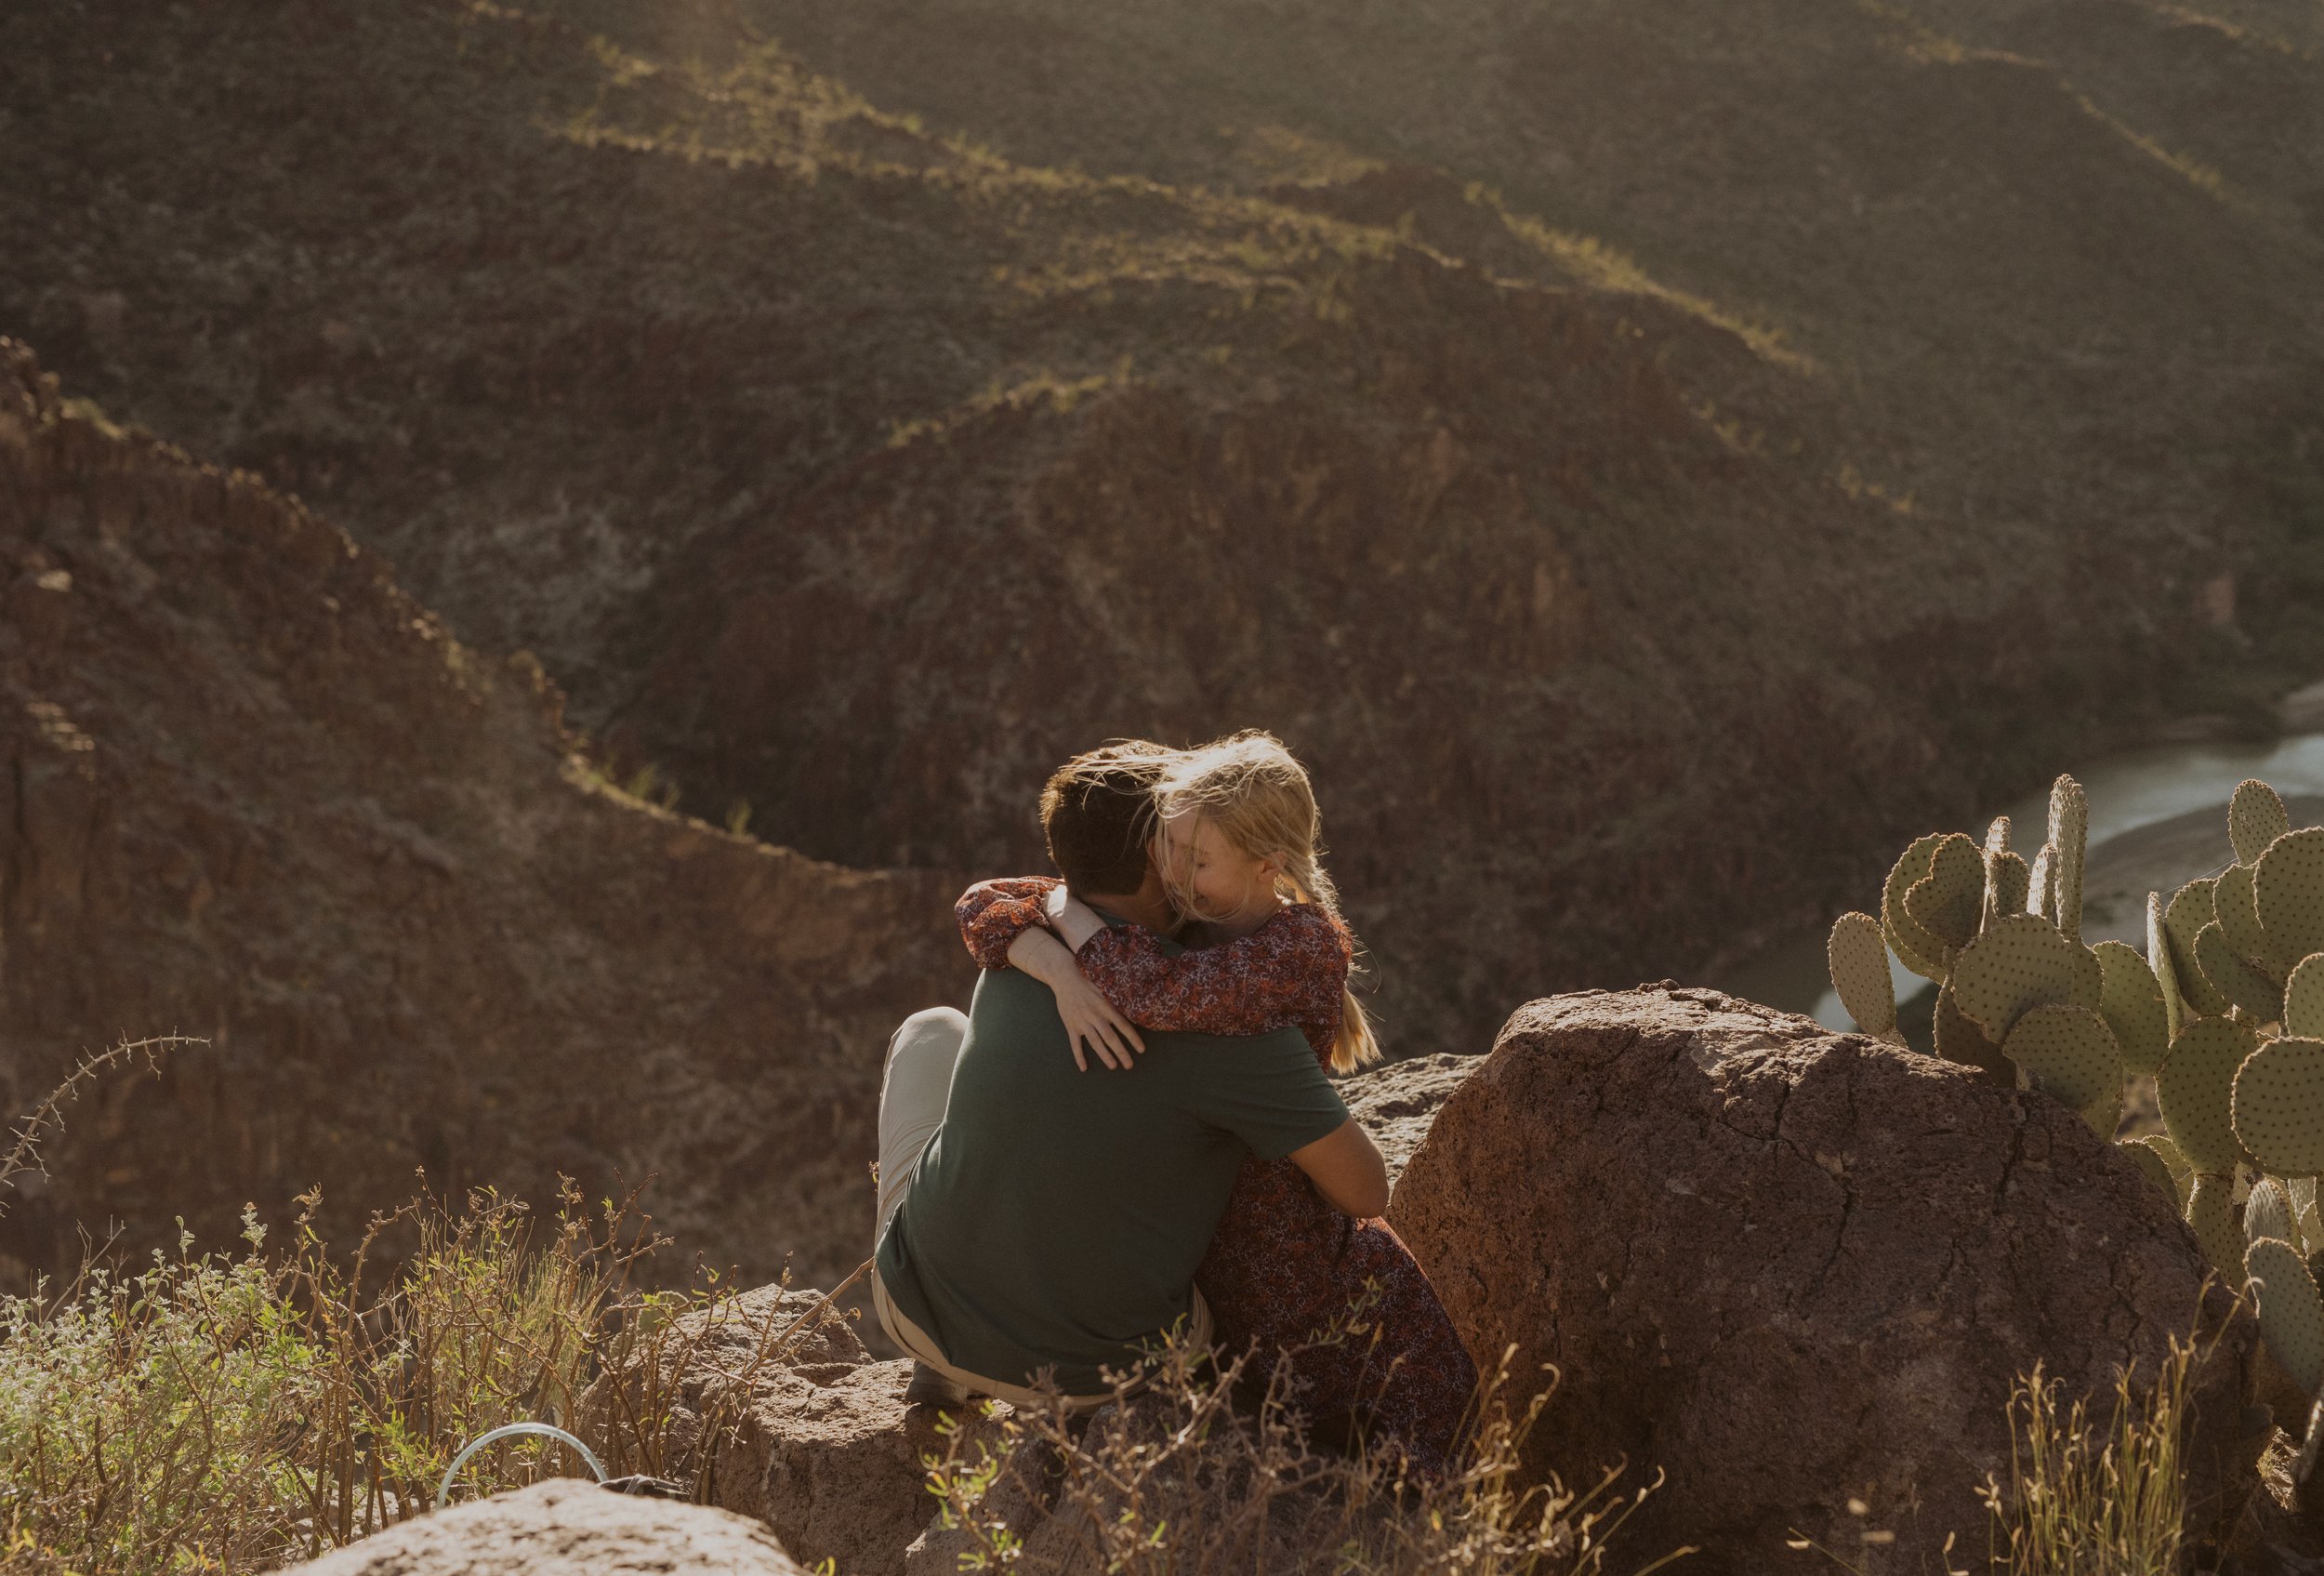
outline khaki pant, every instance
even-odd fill
[[[879,1114],[877,1240],[905,1197],[923,1151],[944,1118],[954,1069],[967,1033],[969,1020],[957,1010],[946,1007],[925,1010],[907,1018],[891,1038],[883,1075]],[[950,1363],[933,1339],[895,1307],[875,1271],[872,1287],[874,1308],[882,1327],[905,1353],[973,1393],[992,1396],[1020,1407],[1041,1407],[1050,1401],[1029,1388],[976,1374]],[[1212,1317],[1198,1290],[1194,1292],[1191,1336],[1206,1345],[1212,1337]],[[1063,1397],[1069,1410],[1089,1410],[1114,1398],[1112,1392]]]

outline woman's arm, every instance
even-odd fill
[[[1063,890],[1061,881],[1038,877],[986,881],[971,887],[956,904],[956,915],[968,950],[982,970],[1010,967],[1010,947],[1020,936],[1045,924],[1044,903],[1052,890]]]
[[[1082,973],[1131,1021],[1149,1029],[1253,1035],[1290,1026],[1337,1034],[1353,949],[1344,931],[1317,907],[1293,904],[1246,937],[1202,950],[1167,956],[1157,937],[1135,925],[1100,930],[1073,955]]]
[[[1104,1065],[1120,1071],[1131,1066],[1131,1053],[1144,1051],[1142,1040],[1134,1027],[1081,972],[1064,944],[1044,928],[1024,930],[1009,947],[1008,960],[1016,968],[1050,987],[1068,1034],[1077,1068],[1088,1070],[1083,1050],[1084,1040]]]

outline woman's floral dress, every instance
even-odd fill
[[[1224,1350],[1287,1351],[1300,1404],[1312,1422],[1331,1430],[1354,1424],[1374,1443],[1400,1447],[1414,1468],[1443,1471],[1464,1426],[1478,1372],[1415,1258],[1384,1220],[1353,1220],[1326,1204],[1293,1161],[1247,1159],[1197,1277]],[[1327,1065],[1341,1021],[1341,997],[1353,955],[1348,934],[1319,907],[1295,904],[1239,940],[1172,957],[1141,926],[1110,927],[1096,934],[1076,954],[1081,971],[1127,1018],[1146,1028],[1242,1036],[1297,1026]],[[982,882],[962,895],[957,912],[969,950],[983,969],[1008,968],[1008,948],[1023,932],[1045,924],[1044,906],[1056,880],[1029,878]],[[1337,1323],[1345,1334],[1335,1343],[1309,1344]]]

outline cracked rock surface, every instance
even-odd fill
[[[317,1576],[584,1576],[625,1572],[686,1572],[697,1576],[805,1576],[768,1528],[723,1510],[610,1493],[588,1481],[558,1478],[405,1523],[301,1567]]]
[[[1488,1059],[1452,1093],[1403,1174],[1389,1218],[1418,1255],[1481,1363],[1513,1344],[1520,1379],[1553,1363],[1563,1380],[1534,1439],[1536,1462],[1582,1488],[1622,1461],[1630,1490],[1668,1475],[1620,1536],[1631,1558],[1699,1544],[1686,1569],[1700,1573],[1783,1569],[1794,1534],[1894,1570],[1933,1568],[1949,1532],[1959,1551],[1985,1548],[1989,1517],[1974,1489],[2009,1470],[2008,1399],[2014,1375],[2032,1367],[2102,1399],[2124,1363],[2153,1374],[2172,1336],[2199,1331],[2212,1353],[2192,1378],[2192,1533],[2213,1543],[2249,1498],[2265,1434],[2246,1432],[2258,1341],[2253,1322],[2203,1285],[2206,1264],[2172,1203],[2062,1105],[1990,1084],[1951,1065],[1706,990],[1644,987],[1540,1000],[1510,1019]]]

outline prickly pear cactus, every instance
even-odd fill
[[[2304,1037],[2324,1039],[2324,953],[2304,958],[2291,971],[2286,986],[2282,1025],[2287,1033]]]
[[[2163,927],[2178,986],[2186,1004],[2197,1015],[2218,1015],[2226,1013],[2232,1002],[2209,981],[2198,962],[2197,943],[2201,931],[2215,920],[2214,879],[2208,878],[2188,882],[2172,899],[2164,909]]]
[[[2198,1173],[2188,1199],[2186,1218],[2209,1261],[2232,1284],[2240,1284],[2246,1258],[2246,1244],[2236,1221],[2233,1199],[2234,1185],[2231,1177]]]
[[[2166,1185],[2165,1191],[2175,1199],[2184,1212],[2196,1176],[2176,1146],[2161,1133],[2123,1140],[2123,1146],[2135,1152],[2143,1166],[2149,1159],[2161,1168]]]
[[[1931,834],[1916,840],[1898,859],[1884,883],[1881,909],[1881,923],[1886,944],[1908,971],[1940,984],[1947,973],[1941,942],[1922,930],[1904,910],[1904,898],[1910,887],[1932,873],[1936,850],[1946,834]]]
[[[2249,1245],[2243,1263],[2249,1278],[2258,1283],[2258,1313],[2264,1337],[2272,1355],[2303,1390],[2313,1397],[2324,1382],[2324,1298],[2303,1258],[2289,1242],[2265,1237]]]
[[[2159,1067],[2170,1047],[2170,1025],[2160,987],[2151,968],[2135,949],[2119,941],[2107,941],[2093,949],[2102,967],[2101,1012],[2119,1042],[2126,1073],[2135,1076],[2150,1076]]]
[[[2100,1136],[2111,1140],[2120,1118],[2123,1088],[2122,1057],[2114,1035],[2098,1011],[2073,1004],[2053,1004],[2033,1007],[2017,1018],[2003,1044],[2004,1053],[2025,1071],[2032,1084],[2080,1112]]]
[[[2052,788],[2046,844],[2055,851],[2053,890],[2046,912],[2070,940],[2080,943],[2081,936],[2081,918],[2088,822],[2087,796],[2080,784],[2068,775],[2058,776]]]
[[[2276,957],[2299,960],[2324,949],[2324,828],[2308,828],[2279,835],[2256,862],[2255,900],[2257,919]]]
[[[2256,1048],[2256,1038],[2249,1025],[2220,1016],[2190,1019],[2175,1040],[2156,1079],[2158,1099],[2170,1137],[2198,1174],[2232,1178],[2236,1165],[2251,1159],[2236,1136],[2232,1117],[2234,1079],[2244,1059]]]
[[[2164,926],[2164,909],[2158,894],[2149,893],[2147,900],[2146,918],[2147,961],[2165,1002],[2167,1026],[2170,1037],[2175,1040],[2183,1024],[2190,1014],[2177,981],[2177,970],[2171,958],[2168,938]]]
[[[2238,864],[2254,867],[2272,842],[2291,829],[2288,812],[2272,787],[2255,779],[2245,779],[2236,789],[2229,809],[2229,830]]]
[[[2281,988],[2234,949],[2221,922],[2213,920],[2197,934],[2195,951],[2197,966],[2214,993],[2256,1022],[2277,1022],[2282,1012]]]
[[[1896,1004],[1881,923],[1870,916],[1852,911],[1836,921],[1828,940],[1828,960],[1831,977],[1842,1002],[1860,1029],[1868,1034],[1900,1042],[1902,1038],[1896,1027]]]
[[[1961,1010],[1991,1038],[2004,1042],[2018,1018],[2035,1006],[2067,1003],[2095,1010],[2103,1000],[2104,970],[2095,955],[2067,938],[2056,926],[2040,918],[2022,913],[2000,917],[1960,953],[1949,979]]]
[[[1961,950],[1976,936],[1985,914],[1986,862],[1979,846],[1964,836],[1952,835],[1942,838],[1934,847],[1928,873],[1913,883],[1905,893],[1901,908],[1910,928],[1906,937],[1917,954],[1948,970]]]
[[[2278,1037],[2256,1048],[2240,1065],[2233,1081],[2233,1120],[2238,1141],[2264,1170],[2276,1176],[2312,1176],[2324,1172],[2324,1040]]]

